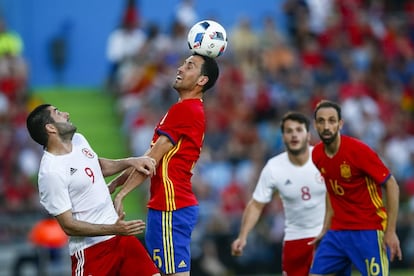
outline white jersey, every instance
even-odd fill
[[[40,198],[40,202],[49,213],[54,216],[59,215],[71,209],[74,219],[95,224],[114,224],[118,218],[107,186],[99,163],[97,154],[92,150],[88,142],[81,134],[75,133],[72,142],[72,152],[64,155],[54,155],[46,151],[44,153],[40,165],[38,183]],[[72,236],[69,241],[69,250],[71,255],[78,251],[113,237],[113,236],[82,237]]]
[[[314,237],[320,233],[323,223],[325,211],[325,198],[326,188],[322,177],[310,158],[303,166],[297,166],[291,163],[286,152],[284,152],[270,159],[262,170],[257,185],[253,194],[253,199],[262,203],[269,203],[272,199],[274,192],[278,192],[282,201],[285,215],[285,233],[284,240],[293,240]],[[314,149],[310,146],[310,150]]]

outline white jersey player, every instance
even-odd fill
[[[40,164],[38,183],[40,198],[40,202],[52,216],[57,216],[71,209],[73,218],[80,221],[86,221],[98,224],[113,224],[118,220],[118,216],[116,212],[104,178],[102,174],[97,155],[93,151],[84,137],[80,133],[75,133],[72,140],[72,149],[71,153],[64,155],[54,155],[45,151]],[[112,238],[115,235],[106,235],[104,236],[70,236],[69,249],[71,256],[77,251],[84,249],[99,242]]]
[[[66,234],[70,237],[69,247],[72,263],[72,275],[131,275],[160,276],[159,272],[141,243],[134,235],[142,233],[146,224],[141,220],[124,221],[124,214],[119,218],[116,212],[107,186],[104,177],[116,174],[132,166],[143,174],[151,175],[155,169],[155,161],[145,157],[135,157],[113,160],[98,157],[83,135],[76,133],[76,127],[69,122],[69,113],[60,111],[55,107],[49,104],[42,104],[34,109],[27,118],[27,128],[31,137],[38,143],[44,147],[44,154],[40,164],[38,182],[40,201],[49,214],[55,217]]]
[[[288,153],[284,152],[270,159],[263,169],[252,197],[257,202],[266,204],[271,202],[274,192],[277,192],[282,200],[285,220],[285,228],[284,241],[294,240],[314,237],[318,235],[322,228],[325,210],[325,196],[326,190],[323,179],[310,158],[303,165],[299,166],[294,164],[289,160]],[[308,151],[311,152],[312,148],[311,146]]]
[[[232,255],[239,256],[243,254],[249,232],[253,229],[260,217],[266,204],[270,203],[274,194],[278,193],[282,201],[285,214],[285,231],[282,256],[282,268],[284,275],[308,275],[310,266],[313,258],[314,246],[307,245],[321,232],[325,211],[325,198],[326,190],[323,179],[311,159],[310,132],[309,134],[310,123],[309,119],[301,113],[289,112],[282,118],[281,129],[286,151],[270,159],[262,170],[251,199],[245,209],[243,215],[239,236],[232,244]]]

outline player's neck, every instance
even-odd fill
[[[341,138],[339,134],[338,135],[334,141],[331,141],[333,142],[329,144],[325,144],[324,149],[325,152],[327,156],[331,158],[338,152],[341,140]]]
[[[305,149],[307,150],[303,152],[298,154],[295,154],[288,152],[288,157],[290,162],[295,165],[298,166],[302,166],[307,163],[310,157],[310,154],[309,149]]]
[[[46,151],[54,155],[64,155],[70,153],[72,150],[72,142],[71,140],[62,142],[64,141],[51,140],[50,142],[49,140],[47,147],[46,146]]]
[[[179,94],[179,101],[182,101],[188,99],[202,99],[204,94],[201,89],[193,89],[195,90],[184,91],[180,91]]]

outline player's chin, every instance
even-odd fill
[[[287,146],[289,151],[294,152],[299,151],[303,148],[302,147],[300,143],[296,143],[297,142],[293,143],[289,143]]]
[[[294,142],[289,142],[289,148],[293,149],[297,149],[301,147],[301,143],[296,141]]]
[[[180,87],[180,81],[176,80],[175,80],[173,84],[173,88],[175,89],[179,89]]]
[[[322,136],[320,137],[323,143],[328,145],[332,143],[335,139],[335,137],[331,135],[327,136],[329,135],[324,135],[326,136]]]

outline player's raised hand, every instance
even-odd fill
[[[156,164],[156,160],[148,156],[142,156],[140,157],[136,157],[132,159],[133,165],[133,166],[137,171],[142,173],[148,176],[151,176],[155,174]]]

